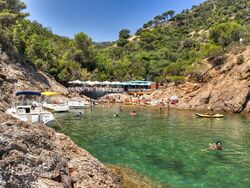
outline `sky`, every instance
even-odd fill
[[[118,39],[119,31],[123,29],[128,29],[133,33],[135,33],[137,29],[141,28],[143,24],[157,16],[168,10],[175,10],[178,14],[184,9],[189,9],[194,5],[198,5],[205,0],[22,0],[26,3],[27,9],[23,12],[29,12],[30,14],[29,19],[38,21],[40,23],[45,27],[50,28],[54,33],[62,36],[73,37],[76,33],[83,32],[92,38],[94,42],[113,41]]]

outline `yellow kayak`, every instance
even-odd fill
[[[221,114],[215,114],[211,116],[210,114],[204,114],[196,113],[197,116],[203,118],[220,118],[225,117]]]

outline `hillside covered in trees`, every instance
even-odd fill
[[[243,48],[250,44],[250,0],[209,0],[200,5],[176,15],[174,11],[167,11],[161,15],[157,16],[152,20],[144,24],[142,28],[138,29],[135,35],[131,35],[129,30],[125,29],[120,31],[118,40],[114,42],[100,43],[95,43],[85,33],[77,33],[73,39],[53,34],[49,29],[44,27],[36,21],[32,22],[27,19],[28,14],[25,11],[25,4],[18,0],[0,0],[0,54],[5,54],[11,59],[13,59],[24,64],[30,64],[35,68],[48,73],[60,82],[65,84],[70,80],[78,79],[107,80],[118,80],[145,79],[163,82],[176,81],[183,81],[186,76],[192,75],[195,80],[199,80],[202,68],[202,60],[207,58],[213,60],[214,63],[218,63],[217,58],[236,48]],[[244,62],[244,58],[238,61]]]

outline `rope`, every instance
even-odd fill
[[[55,120],[57,123],[61,128],[61,130],[65,130],[64,129],[60,122],[55,118]]]

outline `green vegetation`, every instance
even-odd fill
[[[191,10],[185,10],[180,14],[175,15],[174,10],[167,11],[144,24],[142,28],[138,29],[135,36],[131,36],[130,31],[126,29],[121,30],[119,34],[119,38],[116,42],[94,43],[85,33],[79,33],[72,39],[55,35],[47,28],[36,22],[32,22],[25,18],[28,14],[21,12],[26,6],[19,0],[0,0],[0,45],[1,51],[7,53],[10,58],[18,59],[18,61],[29,64],[52,75],[60,82],[66,84],[69,80],[78,79],[118,80],[143,79],[147,79],[164,82],[171,81],[183,81],[188,74],[194,75],[200,71],[194,66],[200,64],[204,58],[208,58],[212,59],[222,55],[235,45],[246,45],[250,43],[250,36],[249,32],[250,24],[250,16],[249,14],[250,0],[210,0],[198,6],[194,6]]]

